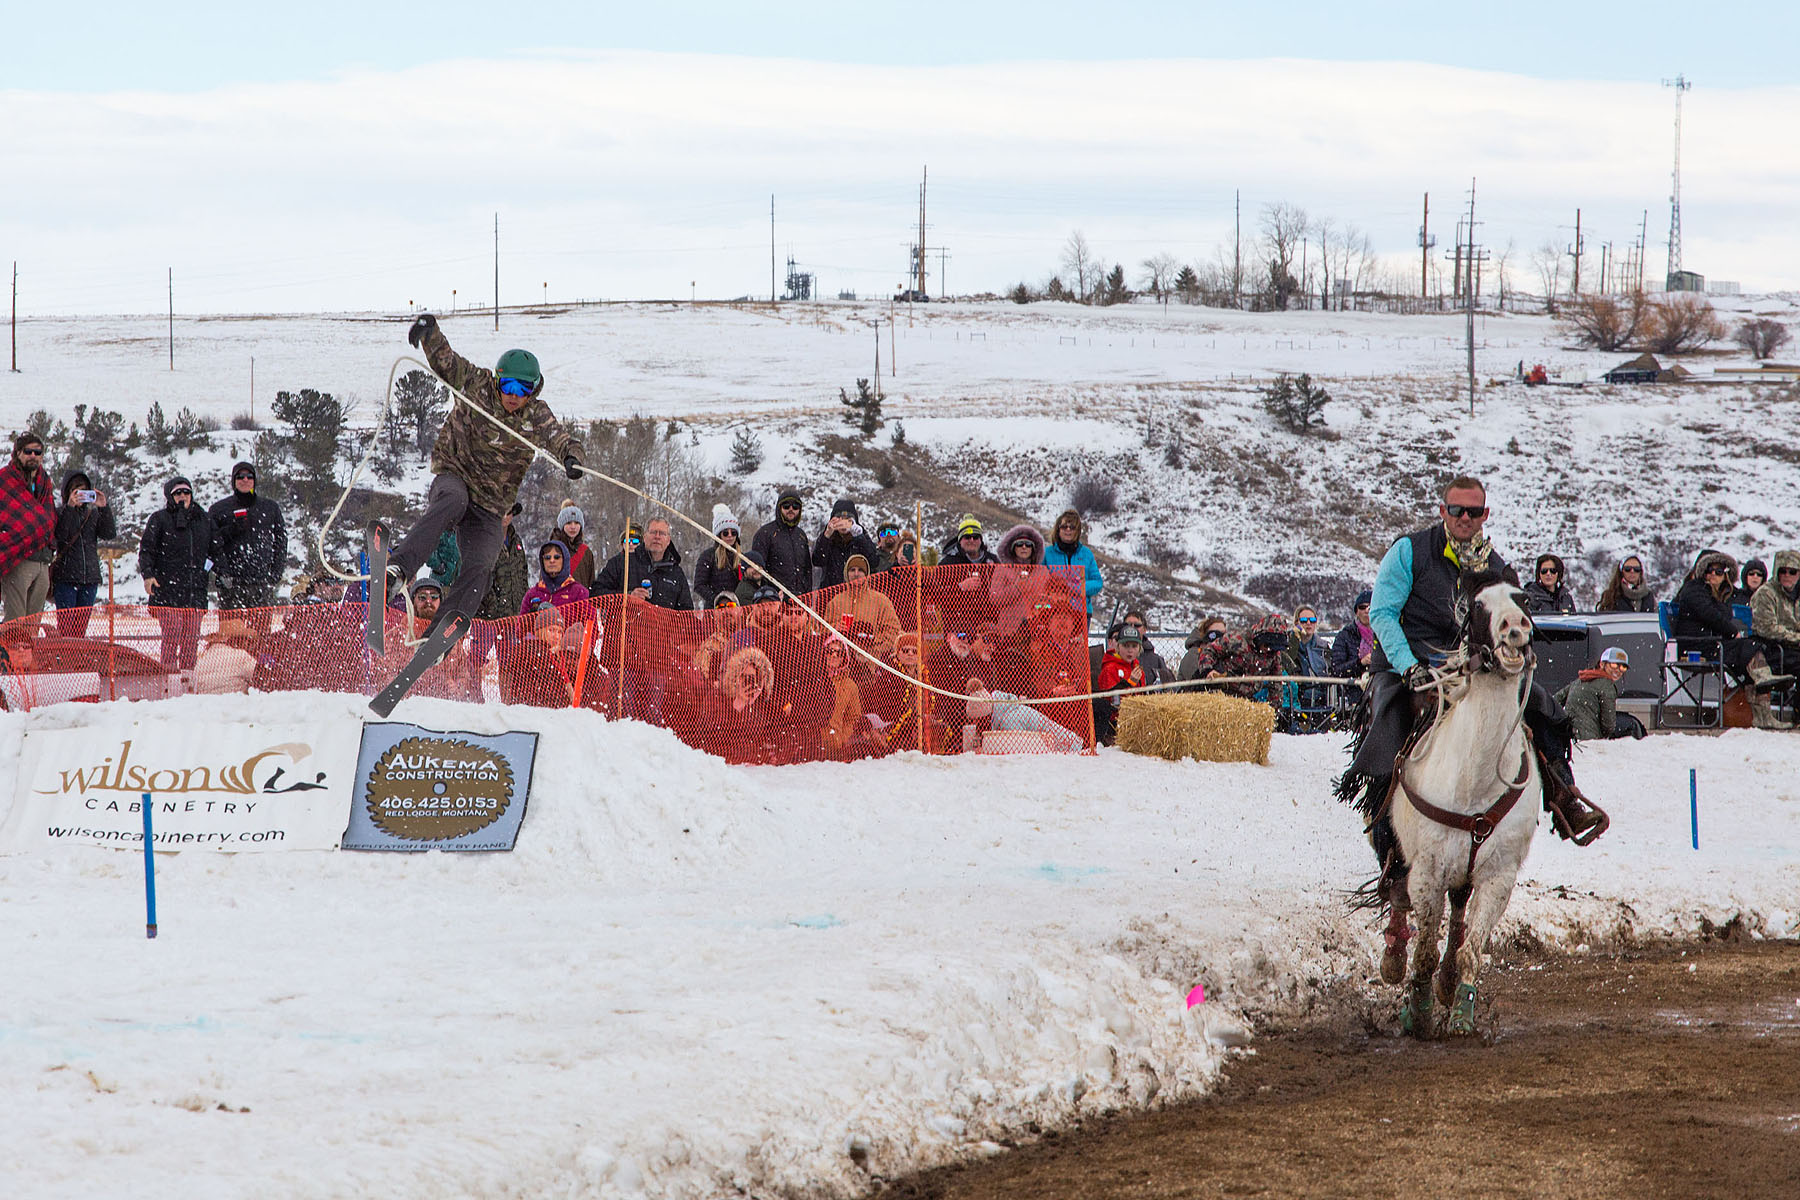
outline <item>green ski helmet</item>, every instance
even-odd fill
[[[543,384],[543,378],[537,357],[528,351],[514,348],[508,350],[501,355],[495,367],[495,376],[500,379],[515,379],[529,386],[533,397],[540,392]]]

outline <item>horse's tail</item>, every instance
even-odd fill
[[[1346,906],[1351,912],[1373,912],[1380,916],[1385,915],[1386,899],[1382,893],[1381,884],[1382,876],[1378,873],[1350,891],[1343,893]]]

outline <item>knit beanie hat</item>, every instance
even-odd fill
[[[833,506],[830,513],[830,517],[848,516],[854,523],[857,519],[857,510],[853,501],[846,497],[838,500]]]
[[[853,568],[858,569],[866,575],[870,573],[870,565],[867,558],[863,554],[857,553],[850,556],[845,560],[844,569],[846,574]]]
[[[742,531],[738,521],[728,506],[722,503],[717,503],[713,506],[712,515],[712,531],[715,537],[720,536],[727,528],[741,536]]]
[[[570,521],[574,521],[585,529],[585,516],[582,509],[566,499],[558,513],[556,524],[559,529]]]

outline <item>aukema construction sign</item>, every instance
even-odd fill
[[[0,849],[14,853],[53,844],[89,844],[141,850],[143,834],[142,796],[150,793],[154,848],[161,850],[335,850],[345,824],[361,728],[354,720],[283,726],[145,721],[126,726],[27,732],[12,806],[0,826]]]

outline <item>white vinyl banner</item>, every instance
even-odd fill
[[[335,850],[346,823],[361,734],[360,721],[341,719],[294,725],[225,724],[145,720],[131,725],[27,732],[12,806],[0,828],[0,850],[17,853],[57,844],[87,844],[141,850],[143,843],[143,796],[151,795],[152,844],[156,850]]]

